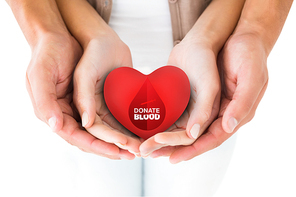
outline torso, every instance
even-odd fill
[[[151,72],[159,67],[166,65],[170,52],[173,47],[173,43],[171,21],[168,0],[127,0],[123,1],[117,0],[113,0],[112,12],[109,24],[117,33],[122,40],[129,46],[132,54],[134,68],[146,74]]]

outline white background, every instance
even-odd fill
[[[258,108],[255,118],[249,123],[240,129],[235,150],[228,171],[216,197],[238,197],[250,196],[254,197],[269,196],[296,197],[296,173],[296,95],[296,7],[294,3],[283,30],[268,60],[269,75],[270,79],[267,91]],[[45,186],[37,189],[45,191],[50,194],[50,184],[59,182],[62,188],[65,183],[57,176],[62,169],[60,165],[64,159],[59,157],[60,151],[74,148],[52,133],[49,128],[35,117],[25,86],[25,72],[30,59],[30,49],[18,25],[5,1],[1,0],[0,5],[0,90],[0,115],[0,196],[16,196],[13,194],[31,191],[30,179],[39,179]],[[43,174],[47,175],[45,181]],[[51,188],[57,190],[60,188]],[[69,177],[71,173],[69,169]]]

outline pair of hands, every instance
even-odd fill
[[[211,48],[205,45],[191,42],[185,39],[173,49],[168,61],[169,65],[179,66],[188,75],[191,86],[191,97],[188,107],[176,123],[169,128],[167,132],[160,133],[145,141],[135,136],[128,131],[112,116],[107,108],[103,98],[103,82],[108,73],[119,66],[132,66],[131,54],[128,47],[115,35],[103,37],[90,41],[83,51],[77,41],[69,35],[49,35],[44,37],[33,50],[33,56],[27,71],[27,87],[37,116],[46,123],[59,135],[71,144],[76,146],[84,151],[113,159],[133,159],[135,155],[146,157],[170,156],[170,162],[175,163],[192,158],[218,146],[226,140],[240,127],[251,120],[267,86],[267,71],[266,64],[267,54],[265,54],[262,42],[256,35],[243,34],[238,36],[234,34],[227,42],[219,55],[215,54]],[[80,120],[84,128],[81,127]]]
[[[161,156],[170,156],[170,163],[177,163],[181,161],[189,160],[203,153],[219,146],[241,127],[252,119],[259,104],[264,94],[268,84],[267,55],[262,41],[259,36],[252,34],[241,34],[237,33],[229,38],[218,55],[209,47],[203,44],[195,43],[185,39],[179,44],[174,47],[169,58],[168,64],[178,66],[186,72],[191,84],[191,98],[188,106],[183,114],[167,132],[157,134],[149,139],[141,145],[140,150],[154,158]]]

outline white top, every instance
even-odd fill
[[[117,33],[122,40],[128,45],[131,50],[134,68],[145,74],[148,74],[157,68],[166,65],[170,53],[173,47],[173,43],[171,21],[168,0],[114,0],[109,24]]]

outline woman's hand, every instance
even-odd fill
[[[109,144],[99,140],[81,128],[81,124],[79,122],[79,116],[76,109],[73,104],[73,86],[72,82],[74,69],[82,53],[81,47],[75,39],[69,35],[55,34],[46,34],[40,39],[39,39],[36,46],[32,48],[32,58],[28,67],[27,72],[26,85],[32,101],[37,117],[48,124],[56,133],[72,145],[76,146],[82,150],[114,159],[120,159],[120,157],[129,157],[131,156],[124,153],[120,153],[118,148],[114,145]]]
[[[74,92],[73,99],[82,120],[82,125],[87,131],[110,147],[111,146],[119,152],[119,155],[127,159],[132,159],[139,153],[140,139],[132,134],[117,122],[107,108],[103,95],[103,84],[107,74],[117,67],[123,66],[132,67],[132,61],[129,48],[122,42],[118,36],[106,23],[88,2],[84,0],[56,0],[58,7],[67,26],[72,35],[74,36],[83,48],[83,54],[75,70],[74,77]]]
[[[188,106],[181,117],[165,132],[157,134],[143,143],[140,148],[142,156],[146,157],[155,150],[154,157],[162,155],[169,155],[173,149],[178,149],[184,145],[190,145],[201,135],[216,117],[219,111],[220,95],[220,83],[215,54],[206,44],[200,43],[193,43],[184,39],[180,44],[176,45],[172,51],[167,64],[177,66],[183,70],[187,75],[189,79],[191,87],[191,97]],[[165,153],[160,150],[166,150],[166,153]]]
[[[114,69],[121,66],[132,67],[132,61],[130,51],[129,49],[111,29],[109,34],[99,36],[88,43],[86,47],[83,55],[77,66],[74,76],[74,101],[82,119],[82,126],[86,128],[86,130],[96,137],[108,143],[115,144],[123,150],[128,150],[132,153],[127,158],[133,158],[134,154],[139,153],[140,140],[120,124],[113,116],[108,109],[105,103],[103,93],[103,87],[104,81],[108,73]]]
[[[216,117],[219,111],[220,95],[220,83],[216,60],[219,52],[234,29],[240,16],[245,0],[219,0],[212,1],[182,41],[181,43],[174,47],[169,59],[168,64],[177,66],[184,70],[188,76],[191,84],[191,98],[187,109],[177,122],[166,132],[158,134],[144,142],[140,148],[142,155],[147,156],[151,153],[151,157],[164,156],[170,156],[171,163],[176,163],[179,158],[173,153],[183,149],[183,145],[190,145],[200,136]],[[188,153],[181,152],[185,155]]]

